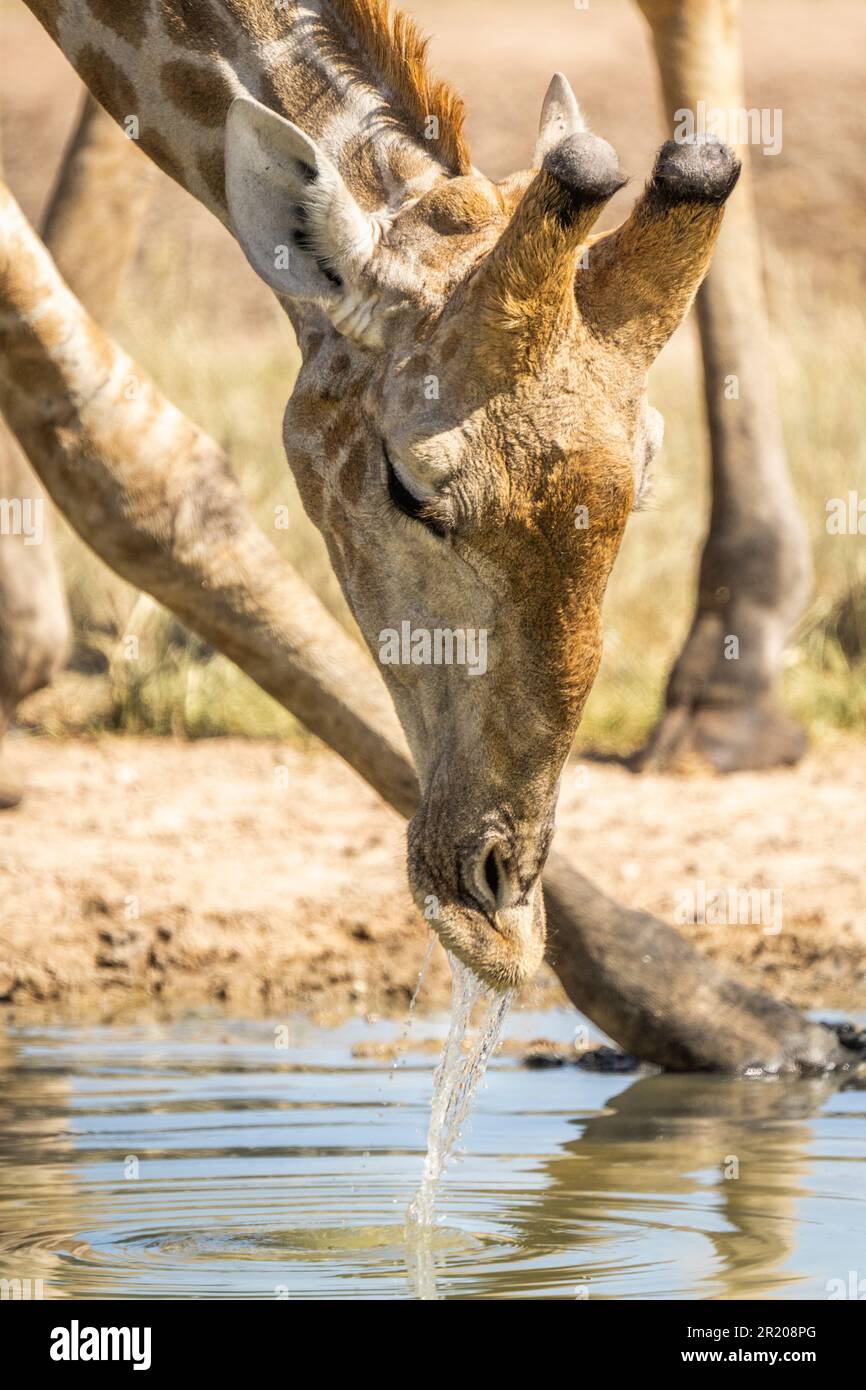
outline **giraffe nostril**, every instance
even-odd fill
[[[467,854],[463,862],[462,880],[474,902],[491,920],[520,900],[523,896],[517,869],[516,858],[509,843],[502,839],[492,841],[488,840]]]
[[[509,906],[517,894],[518,888],[510,863],[509,855],[501,843],[488,844],[478,854],[472,867],[472,878],[474,882],[476,898],[486,912],[492,916]]]
[[[499,906],[502,888],[502,875],[499,862],[498,853],[494,846],[487,853],[483,867],[484,878],[495,906]]]

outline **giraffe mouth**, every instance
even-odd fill
[[[445,765],[440,763],[428,777],[421,802],[407,829],[407,865],[409,884],[415,903],[446,949],[477,974],[486,986],[498,991],[517,989],[534,977],[544,958],[546,926],[541,876],[552,831],[552,816],[523,816],[511,802],[481,796],[470,803],[459,795]]]
[[[410,885],[416,904],[439,937],[444,947],[477,974],[490,989],[500,992],[519,988],[534,976],[543,961],[546,931],[542,889],[540,878],[520,902],[489,912],[463,896],[451,896],[438,887],[417,857],[410,855],[409,866]]]

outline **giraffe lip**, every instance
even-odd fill
[[[545,916],[540,885],[521,905],[500,910],[494,917],[481,910],[464,894],[445,899],[427,884],[423,884],[412,874],[412,888],[416,903],[423,911],[431,895],[436,897],[437,915],[427,919],[446,949],[470,967],[491,989],[500,990],[519,988],[534,975],[543,960],[545,937]]]

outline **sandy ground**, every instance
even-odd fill
[[[224,739],[197,743],[109,738],[63,742],[18,737],[9,746],[9,764],[31,789],[23,807],[0,818],[0,994],[9,1012],[40,1010],[105,1017],[156,1004],[172,1011],[214,1002],[238,1014],[306,1008],[326,1019],[344,1012],[404,1011],[426,948],[426,930],[408,899],[403,878],[403,824],[332,754]],[[617,766],[572,764],[564,779],[557,844],[606,891],[674,922],[685,893],[732,887],[779,891],[781,915],[759,921],[683,927],[710,955],[738,974],[800,1004],[856,1009],[866,1003],[866,901],[863,857],[866,746],[843,740],[820,747],[799,770],[724,778],[634,777]],[[447,1002],[448,974],[443,952],[436,946],[422,996],[430,1008]],[[557,983],[545,973],[525,1002],[551,1003],[561,998]]]

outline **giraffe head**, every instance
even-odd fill
[[[286,446],[306,507],[322,531],[354,615],[390,689],[418,768],[423,799],[409,829],[409,873],[414,895],[446,945],[494,986],[514,987],[536,970],[545,946],[540,876],[550,844],[559,778],[601,657],[601,603],[611,565],[661,439],[661,420],[647,403],[646,374],[651,361],[685,314],[703,275],[738,166],[724,146],[713,142],[663,146],[648,186],[622,227],[594,239],[591,226],[621,182],[614,150],[586,130],[570,88],[557,75],[545,100],[533,168],[495,184],[473,170],[393,188],[388,208],[367,209],[324,150],[285,118],[243,97],[233,105],[227,126],[227,196],[235,232],[256,270],[288,302],[305,358],[286,416]]]

